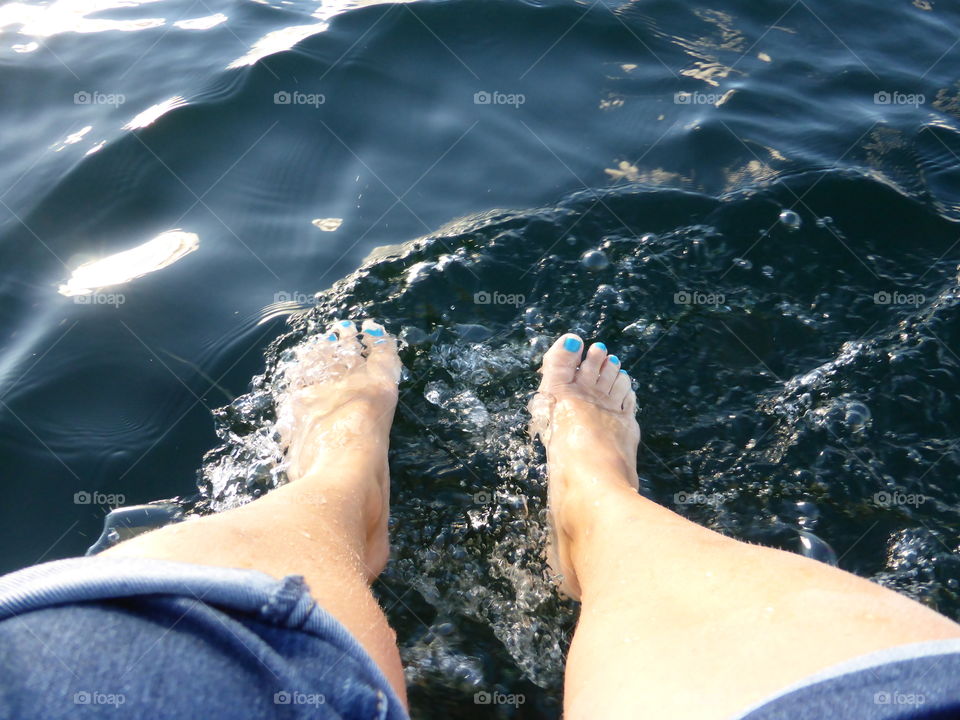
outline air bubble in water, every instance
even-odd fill
[[[541,356],[548,350],[552,343],[551,338],[544,336],[533,336],[529,341],[532,352],[537,356]]]
[[[524,310],[523,316],[524,322],[528,325],[540,325],[543,323],[544,319],[542,311],[537,306],[530,306]]]
[[[460,338],[466,342],[473,343],[478,343],[490,338],[494,333],[488,328],[479,324],[455,324],[453,328]]]
[[[449,392],[449,388],[444,384],[438,381],[431,381],[426,384],[424,391],[424,396],[427,401],[434,405],[441,406]]]
[[[430,335],[418,328],[410,326],[406,326],[401,329],[400,336],[401,341],[409,345],[414,346],[422,344],[430,340]]]
[[[825,541],[809,531],[800,531],[799,536],[800,551],[803,556],[835,566],[839,563],[835,552],[831,546]]]
[[[788,230],[792,232],[800,229],[802,222],[801,218],[794,210],[785,209],[780,212],[778,220],[780,224]]]
[[[857,432],[862,430],[870,423],[871,415],[869,408],[865,405],[859,402],[852,402],[847,405],[844,420],[848,428],[853,432]]]
[[[601,271],[605,269],[609,266],[610,262],[606,254],[599,250],[589,250],[582,255],[581,260],[582,265],[589,270],[594,271]]]
[[[808,531],[815,526],[820,515],[819,509],[814,503],[807,501],[798,501],[795,505],[795,509],[798,515],[797,522],[803,528]]]

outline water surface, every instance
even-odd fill
[[[81,552],[97,537],[106,505],[204,493],[198,509],[225,507],[279,482],[271,442],[273,373],[285,350],[332,316],[372,314],[404,337],[407,369],[393,441],[395,558],[379,590],[400,633],[417,716],[557,717],[561,663],[573,615],[547,584],[540,553],[544,501],[542,457],[526,436],[524,407],[545,342],[569,328],[614,346],[637,382],[642,404],[642,491],[687,516],[738,537],[799,550],[803,531],[814,551],[957,617],[957,317],[960,12],[946,2],[750,3],[307,2],[60,2],[0,6],[0,88],[7,101],[0,108],[0,468],[4,490],[4,570]],[[79,267],[138,247],[174,229],[197,236],[197,249],[92,294],[60,294]],[[524,693],[523,706],[473,704],[474,692]],[[401,246],[363,262],[374,247]]]

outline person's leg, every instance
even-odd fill
[[[592,346],[581,362],[582,342],[575,336],[563,336],[544,357],[541,393],[530,406],[547,448],[551,511],[557,536],[556,552],[567,590],[583,603],[567,663],[564,704],[567,718],[723,718],[741,710],[813,672],[852,657],[900,644],[960,636],[959,625],[914,601],[854,575],[798,555],[736,541],[691,522],[639,495],[635,462],[640,432],[635,419],[635,398],[628,378],[600,347]]]
[[[242,507],[156,530],[123,542],[106,553],[257,570],[278,578],[290,574],[303,575],[318,603],[345,625],[378,664],[399,696],[405,700],[404,677],[394,634],[369,587],[385,566],[388,556],[389,481],[387,459],[389,432],[396,403],[400,364],[394,339],[373,323],[363,323],[364,354],[352,323],[336,326],[337,332],[304,349],[291,371],[293,383],[278,411],[288,449],[290,483]]]

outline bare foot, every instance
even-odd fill
[[[619,359],[609,354],[602,342],[592,345],[583,359],[583,342],[577,335],[567,334],[559,338],[543,357],[542,379],[538,392],[530,402],[531,430],[540,436],[546,448],[548,464],[548,504],[550,508],[552,539],[548,554],[552,568],[563,576],[561,591],[577,600],[581,592],[571,559],[571,547],[581,529],[582,510],[587,507],[598,484],[618,484],[638,488],[636,461],[640,432],[635,416],[636,400],[629,377],[621,368]]]
[[[398,395],[397,385],[401,371],[396,339],[373,321],[365,320],[359,334],[351,321],[338,321],[332,324],[328,332],[299,347],[295,359],[286,366],[284,373],[288,388],[278,407],[278,427],[286,452],[288,478],[294,482],[315,484],[317,503],[342,502],[346,510],[359,509],[359,518],[344,517],[344,522],[354,521],[363,536],[359,538],[364,562],[371,580],[383,570],[389,554],[387,523],[389,512],[389,473],[387,457],[390,430]]]

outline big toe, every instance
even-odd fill
[[[548,390],[552,387],[573,382],[582,354],[583,342],[580,337],[572,333],[568,333],[561,336],[545,354],[542,363],[541,374],[542,372],[541,390]]]

